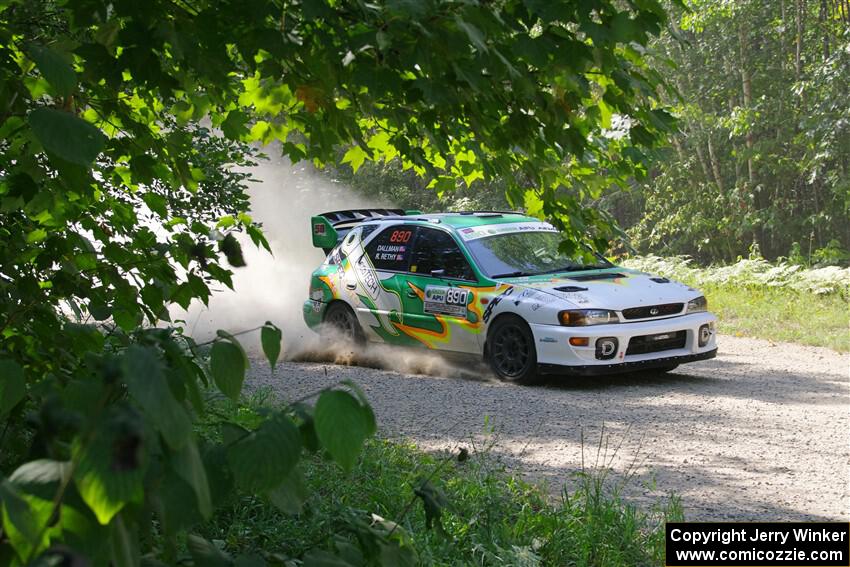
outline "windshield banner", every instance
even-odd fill
[[[541,222],[522,222],[520,223],[506,223],[485,225],[460,229],[458,233],[464,241],[470,241],[496,235],[523,232],[558,232],[556,228],[549,223]]]

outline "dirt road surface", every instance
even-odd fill
[[[375,410],[384,435],[403,435],[429,450],[492,444],[491,454],[511,470],[545,486],[555,496],[580,468],[611,468],[613,481],[632,475],[625,492],[636,504],[648,505],[674,493],[681,497],[688,520],[850,520],[850,356],[832,350],[721,336],[718,359],[685,365],[667,375],[649,374],[587,379],[554,378],[542,387],[522,387],[500,383],[492,378],[470,378],[470,371],[438,366],[427,375],[314,362],[286,362],[273,378],[265,364],[252,364],[251,388],[270,386],[284,399],[293,399],[343,379],[353,379],[364,389]]]

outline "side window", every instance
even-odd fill
[[[419,227],[417,236],[410,264],[410,271],[424,275],[430,275],[433,270],[444,270],[443,277],[470,280],[475,280],[474,273],[459,247],[450,234],[441,230],[424,227]]]
[[[373,239],[366,247],[366,251],[372,261],[373,265],[377,270],[399,271],[403,272],[408,270],[410,255],[415,227],[400,225],[386,228]]]

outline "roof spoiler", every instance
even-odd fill
[[[379,218],[422,214],[418,211],[397,209],[374,208],[376,209],[356,209],[327,212],[311,217],[312,242],[315,247],[323,249],[326,254],[335,246],[353,226],[359,223]]]

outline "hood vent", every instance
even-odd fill
[[[557,291],[568,293],[587,291],[588,288],[576,286],[571,286],[567,286],[555,287],[554,290]]]
[[[568,279],[575,281],[587,281],[606,280],[623,278],[628,277],[621,273],[600,273],[598,274],[593,274],[574,276],[570,276]]]
[[[667,278],[663,277],[651,277],[650,280],[657,283],[661,284],[665,284],[670,282],[671,281]]]

